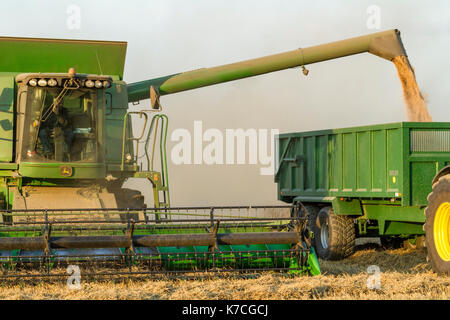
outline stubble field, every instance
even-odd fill
[[[374,244],[359,245],[354,255],[342,261],[320,261],[323,275],[315,277],[293,277],[277,273],[265,273],[252,279],[234,278],[218,278],[190,280],[175,279],[133,280],[110,282],[97,281],[81,282],[81,289],[69,289],[64,281],[52,284],[41,283],[32,285],[20,282],[1,286],[0,291],[0,299],[84,299],[93,300],[138,299],[154,299],[175,300],[181,299],[222,300],[236,299],[240,300],[279,299],[283,300],[294,299],[425,299],[450,299],[450,276],[442,276],[434,274],[426,260],[426,249],[400,249],[384,250]],[[376,270],[380,271],[378,278]]]

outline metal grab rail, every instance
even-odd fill
[[[141,169],[145,168],[148,170],[142,173],[153,183],[154,200],[155,207],[170,207],[170,199],[168,177],[167,155],[166,150],[168,127],[168,117],[163,114],[155,114],[151,119],[149,127],[147,131],[148,117],[147,112],[157,112],[160,110],[143,110],[139,111],[131,111],[126,113],[124,117],[121,163],[121,171],[125,171],[125,161],[137,165],[139,159],[145,157],[146,163],[141,163]],[[129,133],[129,128],[128,123],[132,114],[137,114],[142,118],[144,115],[145,119],[141,134],[137,137],[128,137]],[[154,177],[159,175],[154,170],[155,149],[158,139],[159,134],[160,166],[160,173],[161,177],[160,181],[156,181]],[[126,155],[127,143],[130,141],[136,141],[136,148],[133,159],[126,159]],[[141,140],[145,140],[144,153],[141,157],[139,154],[139,147]],[[163,192],[162,203],[160,199],[159,191]],[[151,154],[149,154],[150,143],[152,143],[151,149]],[[144,139],[145,132],[148,133]]]
[[[122,172],[124,170],[125,160],[125,148],[128,140],[135,141],[136,141],[136,153],[134,162],[136,162],[137,156],[138,154],[139,142],[143,137],[144,136],[146,127],[147,127],[148,117],[147,113],[145,111],[147,110],[143,110],[138,112],[134,111],[130,111],[125,114],[124,119],[123,133],[122,148],[121,164],[121,168]],[[132,114],[139,114],[139,115],[141,119],[143,115],[145,119],[143,129],[140,136],[138,138],[132,137],[128,137],[127,139],[127,131],[128,127],[127,127],[129,116]]]
[[[155,114],[152,118],[148,132],[145,142],[145,148],[144,146],[146,161],[147,159],[147,171],[154,171],[154,162],[156,142],[158,137],[158,128],[159,130],[159,139],[160,161],[161,185],[163,193],[163,202],[165,207],[170,207],[170,202],[169,183],[168,176],[167,157],[166,148],[168,128],[168,117],[164,114]],[[152,138],[153,134],[153,139],[151,157],[148,153],[149,148],[149,144]]]

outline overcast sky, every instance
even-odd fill
[[[394,28],[398,28],[421,89],[427,98],[429,111],[435,121],[450,121],[449,101],[450,73],[450,1],[363,1],[229,0],[93,1],[30,1],[0,2],[0,24],[2,36],[13,36],[128,41],[124,81],[132,82],[199,68],[224,64]],[[305,78],[297,68],[262,76],[176,94],[162,98],[163,108],[170,118],[170,131],[179,128],[193,129],[194,120],[202,120],[204,128],[231,129],[278,129],[282,132],[302,131],[402,121],[406,120],[400,83],[392,63],[369,54],[364,54],[307,66],[311,73]],[[176,165],[169,163],[172,200],[175,205],[243,204],[265,204],[276,203],[276,188],[272,177],[259,175],[260,165]],[[380,8],[380,30],[368,29],[367,20],[372,16],[366,12],[372,4]],[[74,12],[72,5],[80,10],[79,25],[67,24]],[[136,108],[148,107],[148,101],[143,101]],[[140,184],[144,191],[148,186]]]

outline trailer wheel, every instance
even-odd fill
[[[339,216],[334,214],[332,207],[324,207],[319,212],[317,218],[317,223],[315,227],[315,247],[319,257],[326,260],[338,260],[343,259],[353,254],[355,246],[355,228],[353,220],[346,216]]]
[[[380,239],[381,247],[386,250],[394,249],[398,249],[402,247],[403,245],[404,239],[400,237],[390,236],[381,236]]]
[[[318,214],[320,208],[318,206],[310,205],[305,205],[304,207],[307,211],[309,215],[309,217],[307,225],[310,231],[315,232],[315,227]],[[298,217],[300,213],[293,207],[291,211],[291,217]]]
[[[313,232],[315,238],[315,233],[317,221],[318,214],[320,210],[321,209],[317,206],[310,205],[312,206],[305,206],[305,207],[309,214],[309,218],[308,225],[309,229]]]
[[[441,274],[450,274],[450,175],[446,175],[439,178],[437,182],[433,184],[432,191],[428,196],[428,206],[425,210],[426,222],[424,226],[426,246],[429,260],[434,271]]]

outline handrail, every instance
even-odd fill
[[[139,146],[139,145],[138,141],[142,139],[145,133],[146,127],[147,127],[148,117],[147,113],[145,113],[146,109],[141,111],[130,111],[125,114],[124,119],[123,134],[122,147],[121,168],[122,172],[124,170],[125,160],[125,146],[127,141],[129,140],[133,141],[137,141],[136,146],[136,150],[135,161],[137,158]],[[141,119],[143,114],[145,120],[143,128],[141,133],[139,137],[138,138],[130,137],[132,138],[127,138],[127,130],[128,116],[131,114],[139,114]]]

